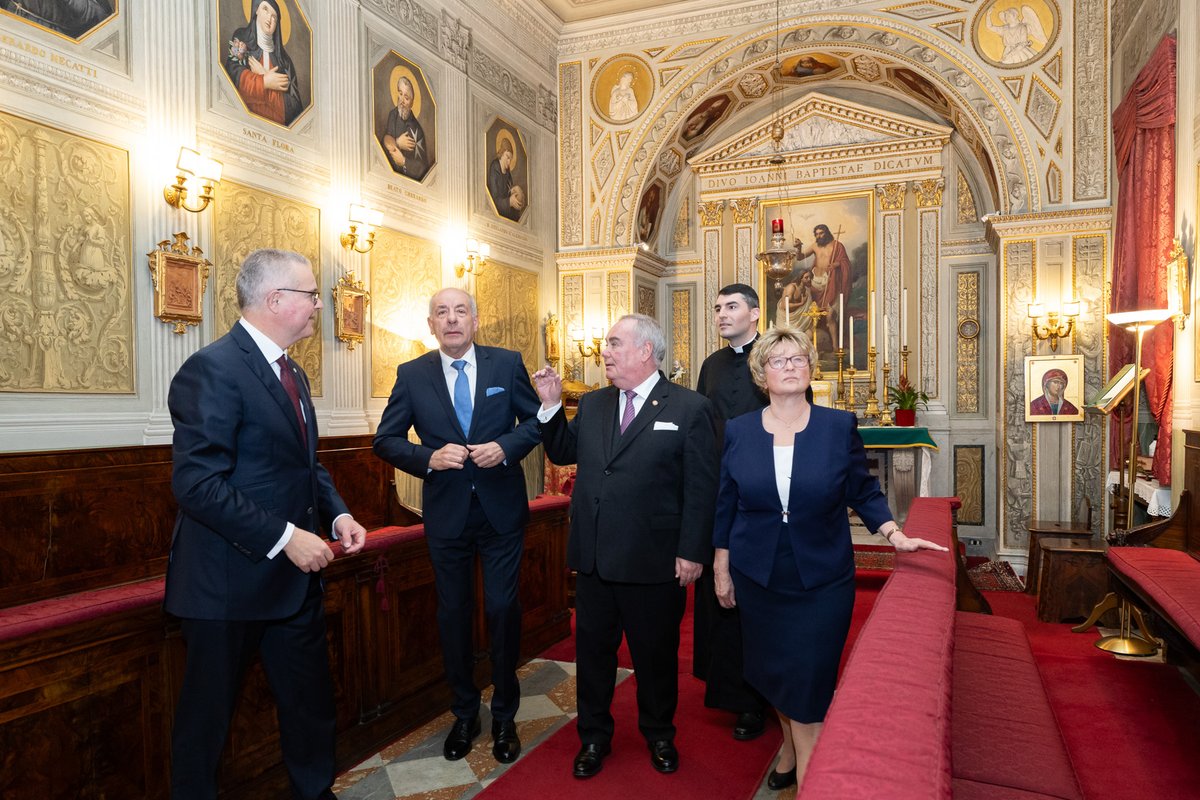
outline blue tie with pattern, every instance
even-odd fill
[[[452,367],[458,371],[454,389],[454,405],[456,414],[465,436],[469,434],[472,416],[472,400],[470,389],[469,380],[465,372],[466,360],[459,359],[452,362]]]

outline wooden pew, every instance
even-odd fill
[[[176,507],[170,490],[170,447],[151,446],[0,455],[0,766],[0,798],[168,797],[171,717],[183,669],[184,649],[177,622],[161,611],[162,585]],[[370,436],[322,437],[319,455],[355,516],[371,531],[363,553],[338,559],[325,571],[325,600],[338,718],[338,764],[351,767],[389,741],[444,711],[448,704],[434,619],[435,592],[422,529],[396,504],[391,467],[372,455]],[[523,608],[522,655],[529,658],[569,634],[565,558],[568,498],[540,498],[532,502],[519,592]],[[280,760],[273,702],[261,669],[255,665],[247,679],[222,766],[224,797],[254,798],[286,795],[286,777]],[[487,683],[486,624],[480,603],[474,622],[478,683]]]

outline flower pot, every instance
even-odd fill
[[[915,426],[915,419],[916,413],[915,409],[900,409],[898,408],[894,410],[894,418],[896,426],[909,427]]]

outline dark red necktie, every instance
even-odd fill
[[[285,352],[277,361],[280,368],[280,379],[283,387],[292,403],[299,426],[302,442],[307,448],[307,434],[305,421],[302,412],[298,389],[292,367]]]

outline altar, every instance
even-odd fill
[[[866,450],[879,450],[886,457],[885,480],[889,503],[899,523],[903,524],[913,498],[917,496],[929,496],[929,485],[932,462],[931,455],[922,451],[926,450],[937,451],[938,446],[925,427],[871,426],[858,428]]]

